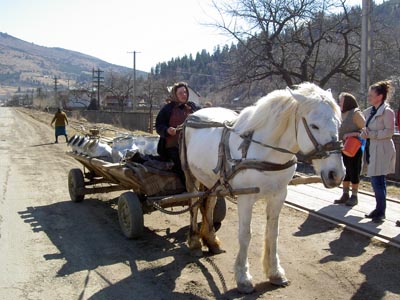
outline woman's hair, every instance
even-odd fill
[[[392,84],[393,83],[389,80],[383,80],[385,81],[380,81],[371,85],[370,88],[370,90],[374,90],[377,95],[383,95],[383,102],[386,101],[390,100],[391,97],[394,91]]]
[[[355,96],[349,93],[343,92],[341,94],[340,92],[339,99],[342,98],[343,98],[343,106],[342,113],[343,113],[352,109],[359,107],[357,102]]]

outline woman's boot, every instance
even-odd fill
[[[334,204],[342,204],[346,203],[349,199],[349,193],[343,193],[340,199],[334,201]]]

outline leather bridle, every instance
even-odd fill
[[[305,160],[320,159],[326,158],[327,157],[332,154],[337,153],[341,153],[342,148],[343,150],[343,145],[341,141],[331,141],[323,145],[319,144],[312,133],[304,117],[303,116],[302,121],[308,136],[314,147],[314,148],[310,153],[302,155],[303,156]]]

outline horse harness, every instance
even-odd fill
[[[190,115],[183,125],[183,132],[181,133],[180,140],[181,151],[184,151],[183,155],[182,168],[191,175],[187,161],[187,153],[184,129],[188,127],[199,129],[220,127],[223,128],[220,142],[218,148],[218,160],[217,165],[213,170],[214,174],[220,173],[220,179],[210,191],[222,184],[230,189],[228,182],[231,179],[239,172],[246,169],[253,169],[261,171],[278,171],[288,169],[297,163],[297,159],[296,155],[300,154],[304,160],[309,161],[313,159],[322,159],[327,157],[333,153],[340,153],[343,147],[341,141],[332,141],[322,145],[317,142],[310,129],[304,117],[302,121],[308,136],[315,148],[306,155],[290,151],[286,149],[269,145],[253,139],[253,132],[249,132],[242,134],[235,132],[233,128],[234,122],[223,122],[205,121],[194,115]],[[275,150],[279,152],[295,155],[292,159],[283,164],[278,164],[270,162],[253,159],[247,159],[247,153],[251,143],[255,143],[261,146]],[[243,140],[238,149],[242,152],[242,159],[232,159],[229,143],[229,139],[232,132],[237,133]],[[297,128],[296,133],[297,136]]]

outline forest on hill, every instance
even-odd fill
[[[325,88],[331,88],[336,94],[345,91],[351,92],[360,97],[361,15],[363,10],[360,6],[348,7],[340,1],[267,1],[237,0],[230,6],[217,8],[229,15],[234,24],[241,23],[237,20],[245,20],[245,25],[230,28],[227,21],[215,25],[224,31],[230,33],[237,42],[223,47],[216,47],[213,53],[202,50],[194,56],[183,56],[158,64],[152,71],[154,77],[160,80],[185,80],[204,96],[227,103],[235,99],[247,104],[252,103],[259,97],[276,88],[282,88],[306,81],[314,82]],[[369,76],[371,83],[383,79],[391,79],[397,87],[400,67],[400,0],[390,0],[372,8],[370,39],[372,44],[372,65]]]

